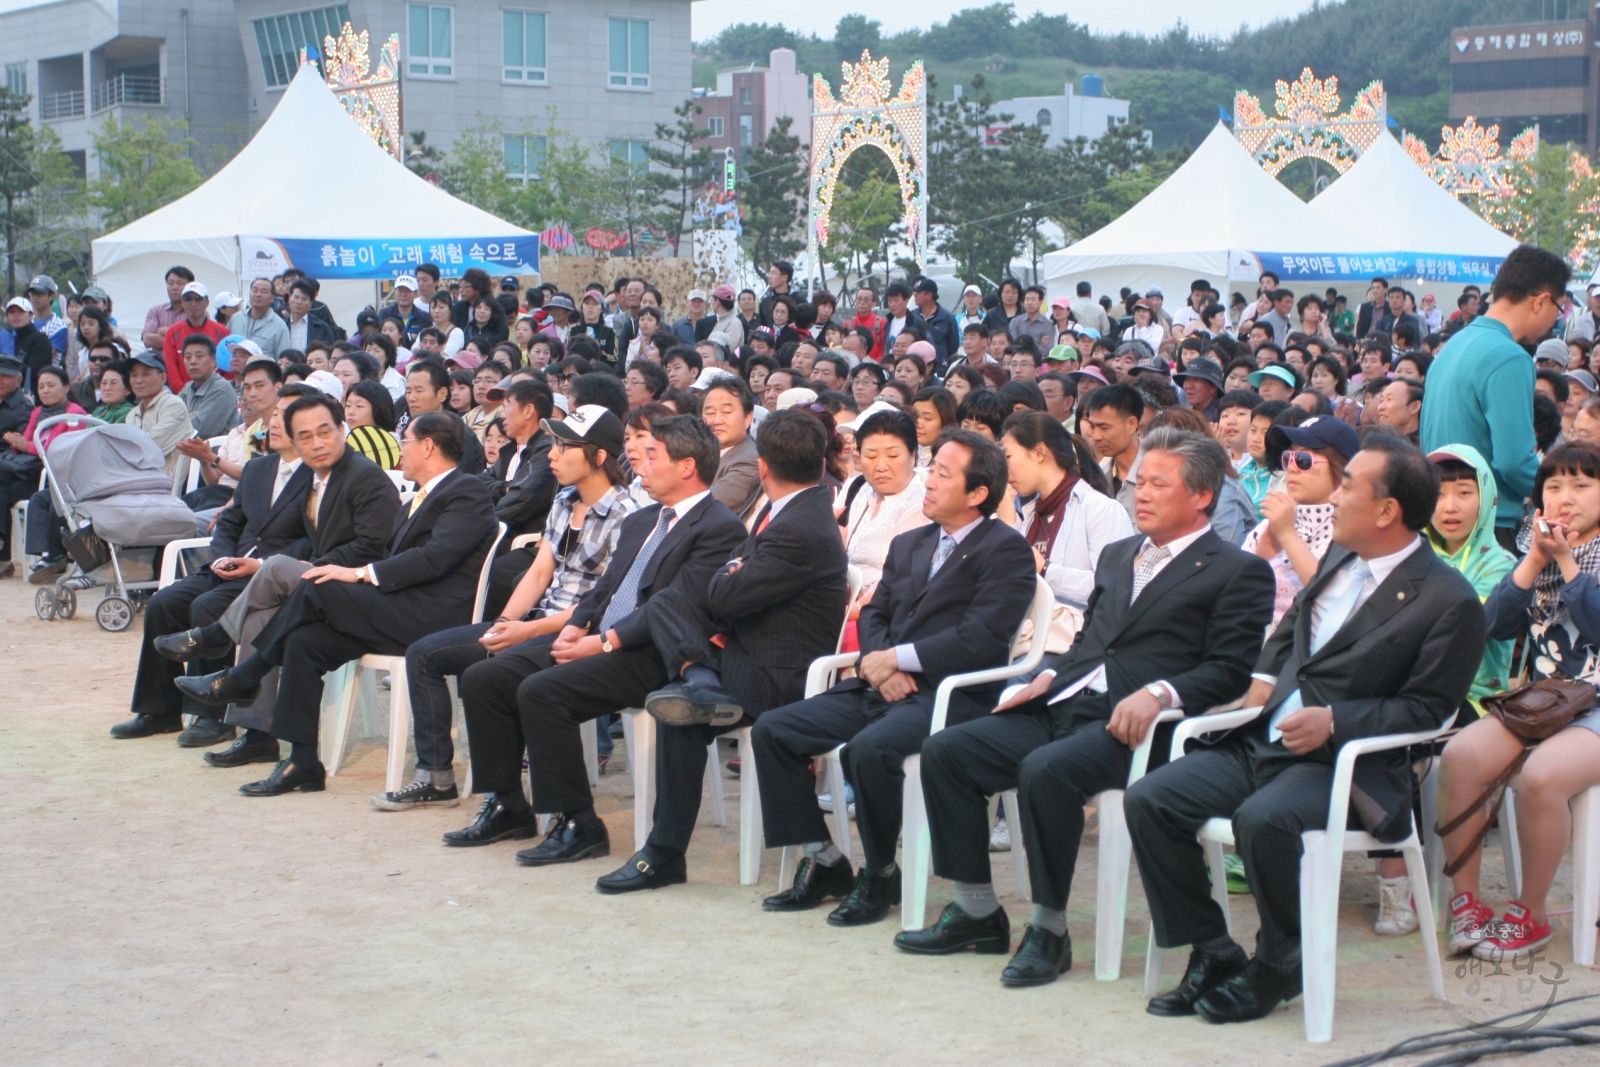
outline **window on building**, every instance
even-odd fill
[[[741,147],[752,147],[754,142],[753,133],[753,116],[747,113],[739,115],[739,143]]]
[[[508,178],[517,181],[540,180],[547,139],[541,136],[508,135],[503,138],[505,171]]]
[[[5,65],[5,86],[14,94],[18,96],[24,96],[28,95],[27,82],[27,66],[25,62]]]
[[[407,73],[413,76],[430,77],[453,77],[453,7],[412,4],[408,6]]]
[[[503,11],[503,79],[513,83],[546,83],[546,16],[542,13],[514,11]]]
[[[290,82],[298,69],[300,49],[311,46],[320,56],[325,36],[339,36],[343,25],[351,17],[347,4],[332,6],[254,20],[253,24],[267,87],[283,87]]]
[[[1585,56],[1537,59],[1501,60],[1452,64],[1452,92],[1506,91],[1586,86],[1589,82],[1589,59]]]
[[[611,18],[609,22],[609,86],[616,88],[650,88],[650,23],[646,20]]]
[[[611,140],[610,145],[610,158],[615,162],[627,163],[636,166],[644,166],[650,161],[646,149],[647,142],[643,141],[623,140]]]
[[[743,105],[750,105],[753,101],[753,96],[751,87],[740,87],[739,98],[739,103]]]
[[[725,121],[723,117],[719,116],[708,117],[707,124],[711,138],[722,138],[725,133]]]
[[[1047,109],[1040,109],[1037,114],[1036,119],[1036,125],[1042,128],[1051,127],[1053,122],[1053,118],[1051,112]]]

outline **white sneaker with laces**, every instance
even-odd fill
[[[1003,818],[999,818],[996,822],[992,830],[989,843],[989,852],[1005,852],[1011,850],[1011,840],[1007,821]]]
[[[1403,936],[1416,930],[1419,924],[1413,901],[1411,888],[1408,875],[1388,880],[1380,876],[1378,880],[1380,892],[1380,907],[1379,916],[1373,927],[1379,936]]]

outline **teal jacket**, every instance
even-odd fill
[[[1514,341],[1506,325],[1482,315],[1454,336],[1443,348],[1429,369],[1420,427],[1422,450],[1429,453],[1451,443],[1470,446],[1485,458],[1495,478],[1499,493],[1496,527],[1514,527],[1522,520],[1524,500],[1531,494],[1539,462],[1532,422],[1535,368],[1529,353]]]

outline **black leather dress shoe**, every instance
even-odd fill
[[[1021,943],[1001,975],[1001,984],[1012,987],[1038,986],[1052,983],[1072,966],[1072,949],[1070,936],[1056,934],[1029,924],[1025,929]]]
[[[164,733],[176,733],[183,729],[181,714],[163,715],[140,714],[135,715],[130,719],[116,725],[110,729],[110,735],[117,739],[129,739],[146,737]]]
[[[544,841],[532,848],[517,852],[516,857],[517,864],[534,867],[580,861],[584,859],[602,857],[609,854],[609,838],[604,824],[600,823],[593,829],[585,831],[574,819],[562,815],[557,820]]]
[[[1009,921],[1003,909],[998,909],[991,915],[980,919],[972,918],[953,902],[948,904],[934,924],[922,930],[901,932],[894,937],[894,945],[906,951],[921,954],[947,954],[971,948],[980,954],[1002,954],[1010,951],[1010,936]]]
[[[1192,951],[1183,979],[1176,988],[1149,1001],[1147,1008],[1149,1014],[1168,1017],[1194,1016],[1196,1002],[1211,991],[1241,973],[1250,961],[1243,949],[1235,945],[1233,952],[1227,954],[1205,953],[1198,949]]]
[[[654,889],[676,884],[682,884],[687,881],[685,857],[681,854],[658,862],[646,851],[640,851],[619,869],[598,879],[595,887],[600,893],[619,894]]]
[[[239,790],[243,795],[258,797],[275,796],[294,791],[313,792],[325,790],[326,773],[324,765],[319,761],[304,765],[296,764],[291,760],[283,760],[277,764],[274,770],[266,779],[241,786]]]
[[[696,686],[678,680],[650,694],[645,701],[645,709],[662,724],[679,726],[704,724],[715,726],[733,725],[743,718],[743,709],[733,697],[720,687]]]
[[[164,635],[154,639],[153,646],[159,654],[170,660],[186,663],[193,660],[215,658],[234,648],[231,641],[206,641],[203,629],[197,628],[174,634]]]
[[[441,838],[446,846],[465,847],[481,846],[507,839],[530,839],[537,833],[537,816],[530,810],[512,812],[506,809],[497,796],[490,794],[485,797],[472,824],[462,830],[445,833]]]
[[[1195,1012],[1210,1023],[1249,1022],[1265,1017],[1283,1003],[1299,996],[1302,990],[1302,975],[1299,966],[1291,971],[1281,971],[1268,966],[1257,959],[1252,959],[1242,972],[1200,998],[1195,1005]]]
[[[181,676],[174,680],[177,688],[188,697],[204,705],[214,707],[226,707],[232,703],[251,703],[260,695],[260,685],[246,686],[229,670],[198,677]]]
[[[237,729],[214,718],[197,716],[194,723],[180,733],[176,740],[177,746],[188,748],[207,748],[235,740]]]
[[[278,740],[273,738],[258,742],[251,742],[246,734],[239,737],[230,747],[219,752],[205,752],[201,758],[205,764],[215,767],[234,767],[257,763],[278,763],[280,756],[280,748]]]
[[[764,910],[779,912],[795,912],[813,909],[829,899],[840,899],[849,894],[852,884],[852,870],[848,859],[842,858],[829,865],[821,864],[808,856],[799,861],[793,883],[790,888],[763,900],[762,905]]]
[[[859,870],[853,887],[844,902],[827,916],[827,923],[836,926],[859,926],[879,922],[886,916],[890,907],[899,901],[901,894],[901,873],[898,867],[889,876],[881,876],[865,869]]]

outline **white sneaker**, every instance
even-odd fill
[[[1373,927],[1379,936],[1403,936],[1418,929],[1418,919],[1414,906],[1409,878],[1405,875],[1390,880],[1380,876],[1378,880],[1380,891],[1380,907],[1379,916]]]
[[[1011,850],[1011,842],[1008,824],[1004,818],[1000,818],[996,822],[992,830],[989,842],[989,852],[1005,852]]]

